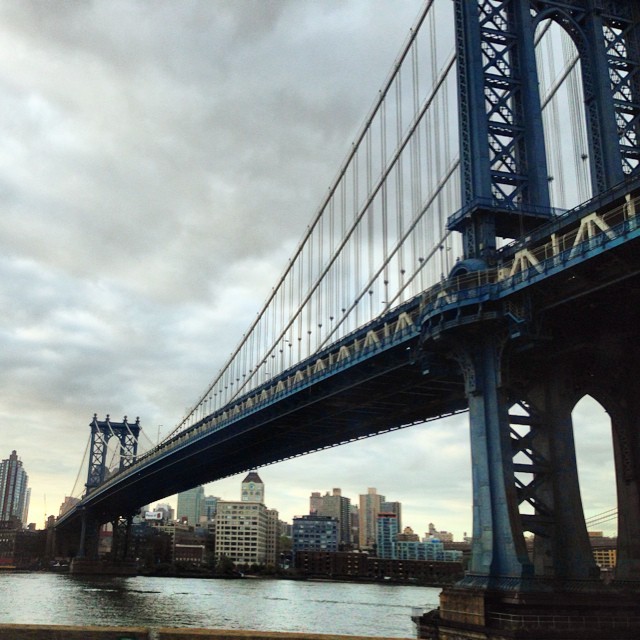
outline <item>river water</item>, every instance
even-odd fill
[[[152,627],[187,627],[219,629],[251,629],[256,630],[415,638],[416,632],[410,616],[412,607],[436,608],[438,602],[439,588],[361,583],[345,583],[259,579],[215,580],[180,578],[124,577],[90,577],[43,573],[0,573],[0,623],[133,626]]]

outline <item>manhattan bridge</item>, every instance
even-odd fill
[[[86,492],[80,504],[59,519],[56,530],[81,536],[83,554],[99,524],[129,518],[141,505],[207,482],[292,457],[464,411],[469,416],[473,494],[472,560],[464,580],[442,593],[440,610],[422,621],[424,637],[636,638],[640,624],[640,375],[636,330],[640,312],[640,3],[620,0],[428,0],[336,177],[267,300],[226,363],[168,437],[143,455],[137,449],[140,424],[93,419]],[[579,488],[571,410],[587,394],[596,399],[611,417],[618,509],[617,569],[613,585],[604,588],[591,552]],[[110,472],[106,462],[110,438],[118,444],[117,468]],[[537,635],[518,635],[534,618],[540,626]]]

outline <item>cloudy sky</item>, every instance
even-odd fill
[[[45,515],[55,514],[77,480],[93,414],[140,417],[146,436],[153,441],[170,431],[207,386],[258,311],[334,177],[423,4],[420,0],[272,0],[90,1],[0,0],[0,459],[16,449],[30,478],[32,493],[29,520],[42,524]],[[463,415],[261,469],[267,504],[287,519],[307,512],[309,493],[340,487],[353,501],[370,486],[404,505],[403,523],[423,534],[430,522],[457,535],[471,530],[471,497],[467,418]],[[587,516],[614,507],[608,450],[600,445],[607,426],[590,404],[579,405],[588,477]],[[228,499],[239,499],[240,476],[207,486],[207,492]]]

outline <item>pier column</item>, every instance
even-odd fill
[[[618,517],[618,540],[615,576],[616,580],[640,582],[640,490],[638,480],[638,472],[640,468],[640,452],[638,432],[640,425],[639,389],[635,389],[633,395],[628,396],[619,412],[617,406],[612,413],[613,446],[616,471],[616,478]],[[637,378],[633,386],[638,387]]]
[[[477,578],[486,587],[499,578],[521,578],[533,575],[533,567],[528,556],[517,509],[518,502],[516,488],[513,480],[514,474],[508,416],[509,400],[502,385],[501,362],[504,338],[483,326],[483,330],[461,340],[455,355],[463,371],[469,405],[473,492],[473,540],[470,579]]]
[[[98,554],[99,530],[99,525],[87,510],[83,508],[81,516],[81,524],[80,539],[78,551],[76,558],[84,560],[97,558]]]
[[[586,527],[581,499],[571,413],[581,392],[577,389],[574,369],[554,359],[535,362],[502,355],[508,338],[497,329],[485,324],[481,330],[456,337],[456,358],[463,371],[469,405],[473,492],[473,531],[472,558],[465,584],[487,588],[522,588],[525,582],[531,589],[539,580],[556,582],[598,580],[599,570],[594,560]],[[534,534],[533,555],[528,554],[524,533]]]
[[[80,540],[78,552],[76,557],[82,559],[86,558],[86,545],[87,523],[87,512],[83,508],[81,516],[81,525]]]

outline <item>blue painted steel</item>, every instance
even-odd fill
[[[527,4],[516,0],[456,0],[456,11],[460,139],[460,150],[462,170],[462,204],[468,211],[467,215],[450,219],[448,226],[463,233],[465,258],[483,258],[489,264],[493,263],[497,236],[516,237],[528,226],[529,209],[535,208],[534,221],[538,225],[540,213],[551,216],[548,188],[548,178],[533,39],[533,21]]]
[[[126,415],[122,422],[112,422],[107,414],[105,421],[99,421],[95,413],[90,424],[91,430],[89,460],[86,487],[88,493],[106,481],[107,467],[106,459],[108,443],[112,436],[119,440],[119,472],[136,462],[137,454],[138,437],[141,428],[139,418],[137,418],[135,423],[129,424]]]
[[[448,226],[463,233],[465,257],[483,258],[491,265],[496,245],[496,236],[514,237],[538,224],[540,215],[554,215],[549,206],[548,177],[534,47],[534,31],[542,20],[551,19],[560,24],[572,37],[580,56],[586,108],[590,166],[594,193],[604,192],[638,169],[640,125],[640,44],[638,3],[587,0],[568,2],[540,0],[456,0],[460,141],[463,210],[450,218]]]
[[[610,239],[603,233],[580,244],[573,256],[568,249],[564,258],[559,254],[514,276],[500,275],[510,262],[501,263],[498,269],[475,272],[448,279],[349,335],[266,383],[250,395],[238,399],[225,409],[226,416],[219,412],[208,416],[158,449],[142,456],[132,467],[110,479],[92,491],[89,497],[94,500],[107,495],[130,475],[156,474],[165,462],[171,467],[175,458],[198,442],[210,441],[213,434],[233,433],[241,421],[265,411],[270,411],[293,396],[311,393],[316,385],[342,372],[348,374],[356,366],[384,357],[394,348],[409,349],[407,359],[421,356],[416,347],[418,340],[430,340],[443,332],[477,322],[479,315],[487,317],[493,308],[529,287],[538,286],[557,273],[584,263],[606,252],[640,239],[640,227],[632,216],[624,221],[611,227],[616,237]],[[621,188],[606,196],[596,198],[565,214],[537,232],[531,240],[530,250],[545,243],[552,232],[560,240],[564,234],[571,236],[582,220],[612,201],[624,200],[625,190]],[[383,336],[379,345],[363,348],[364,340],[372,330]],[[401,329],[385,331],[384,326],[396,327],[402,313],[411,318],[412,324]],[[522,242],[501,250],[499,255],[512,262],[515,249],[522,248]],[[319,358],[325,359],[326,367],[310,374],[310,369]],[[349,347],[349,357],[338,360],[335,356],[344,347]],[[302,380],[291,384],[300,372],[308,372]],[[628,190],[637,187],[638,180],[626,185]],[[424,368],[425,375],[430,375],[428,363]],[[242,404],[252,396],[252,404]],[[510,310],[506,315],[517,321]],[[63,521],[72,516],[64,514]]]
[[[465,377],[469,404],[473,494],[473,541],[470,573],[477,575],[524,578],[533,575],[533,567],[529,559],[513,506],[517,499],[513,476],[512,452],[508,426],[507,402],[500,385],[500,359],[504,342],[497,334],[488,332],[458,344],[457,352]]]
[[[588,0],[565,2],[542,0],[530,0],[531,8],[536,12],[535,23],[550,18],[561,25],[573,39],[580,57],[589,141],[589,159],[594,193],[601,193],[617,184],[625,177],[637,171],[639,166],[640,104],[638,97],[640,86],[640,8],[637,3],[620,0]]]

